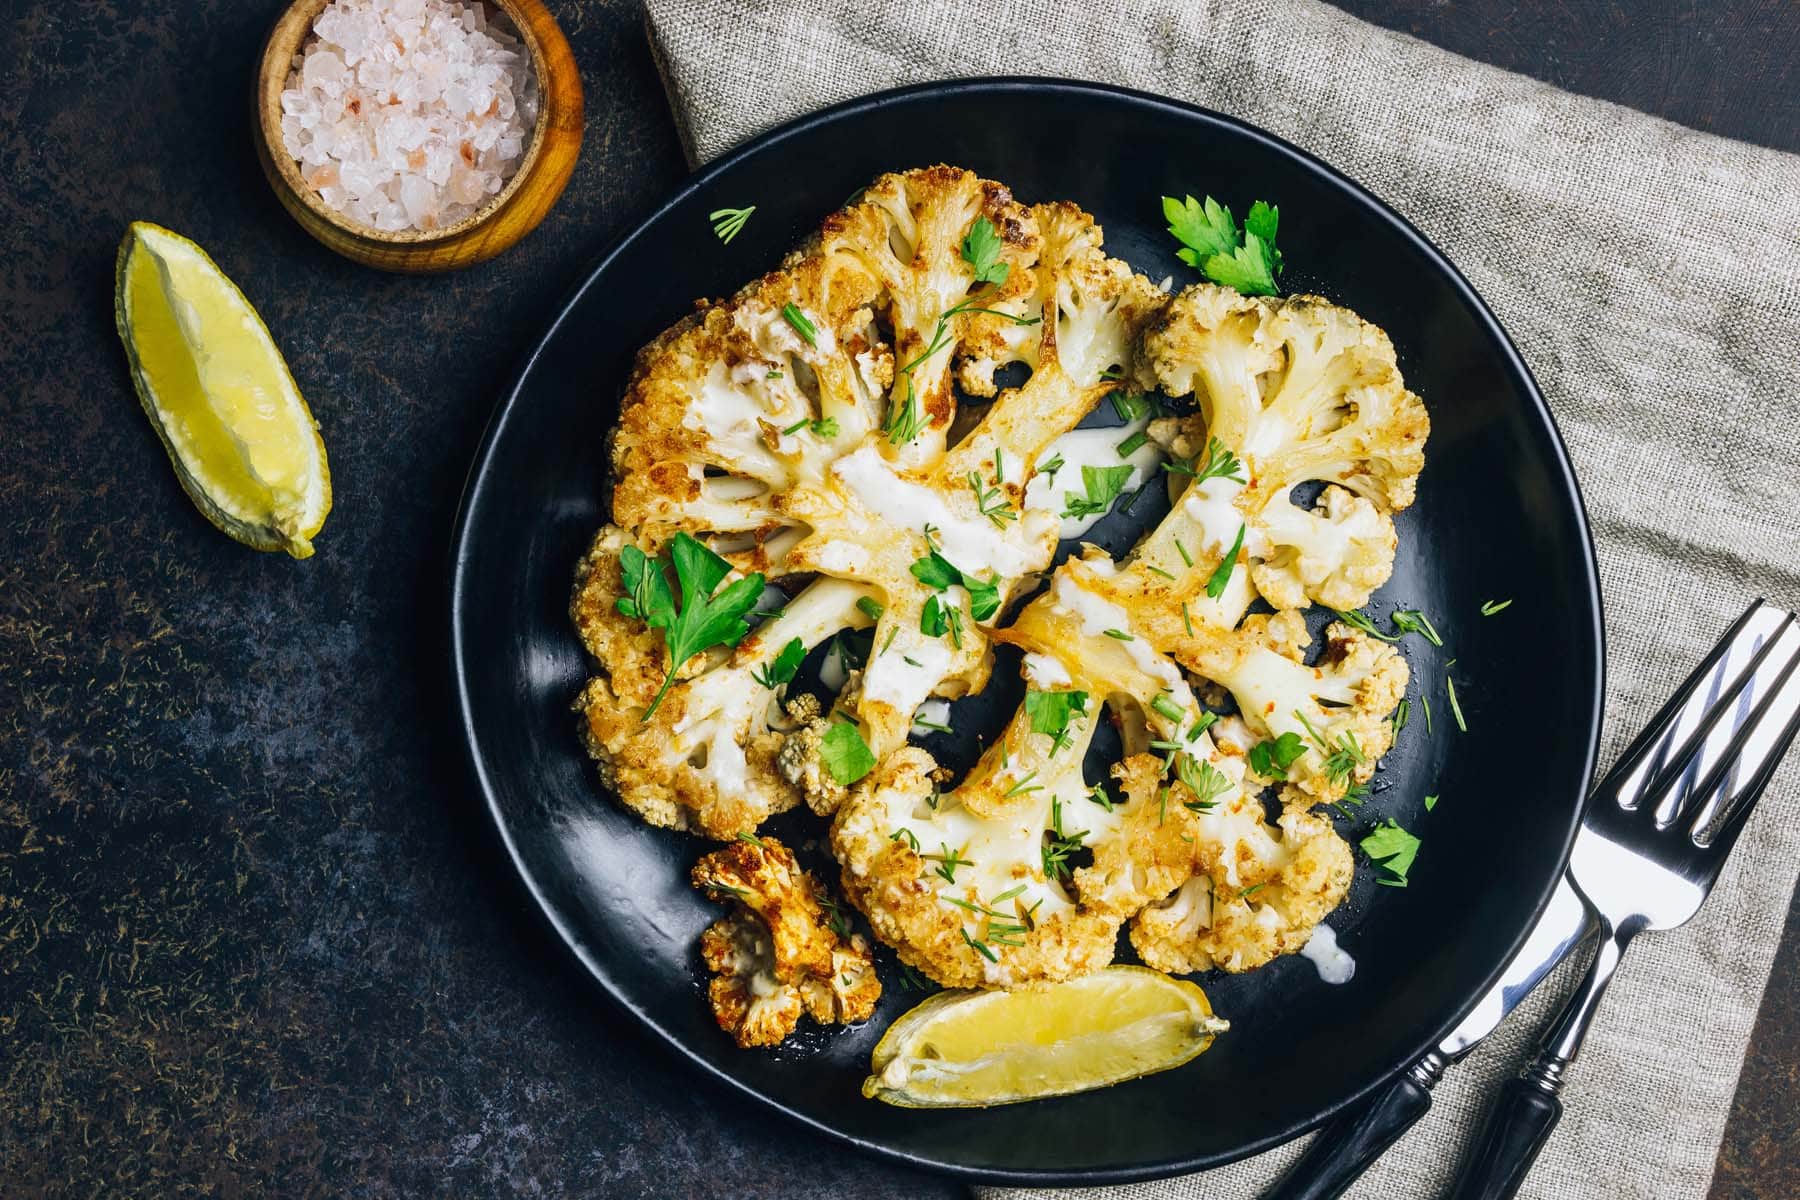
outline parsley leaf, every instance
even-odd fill
[[[1376,882],[1386,886],[1407,887],[1407,877],[1421,843],[1419,839],[1390,819],[1376,827],[1358,843],[1366,855],[1381,866],[1388,874]]]
[[[1306,745],[1299,735],[1290,731],[1282,734],[1274,740],[1259,743],[1251,748],[1247,756],[1249,767],[1259,775],[1271,779],[1285,779],[1292,764],[1306,753]]]
[[[876,764],[876,759],[855,725],[847,721],[836,721],[821,739],[819,747],[820,759],[832,777],[840,784],[847,786],[856,782],[869,773]]]
[[[1023,703],[1033,732],[1049,736],[1058,750],[1062,749],[1068,741],[1068,728],[1075,716],[1087,712],[1088,694],[1082,691],[1048,692],[1028,690]]]
[[[1278,295],[1275,277],[1283,268],[1283,257],[1275,245],[1279,219],[1278,209],[1260,200],[1253,204],[1241,229],[1229,209],[1208,196],[1202,204],[1189,195],[1180,201],[1164,196],[1161,201],[1169,232],[1183,245],[1177,256],[1218,284],[1233,288],[1246,295]]]
[[[970,598],[971,616],[978,621],[984,621],[993,617],[999,609],[1000,603],[997,580],[983,580],[962,574],[962,583]]]
[[[1440,797],[1436,794],[1425,796],[1423,801],[1425,810],[1429,812],[1433,810]]]
[[[988,620],[1000,609],[1000,602],[997,578],[986,580],[966,574],[945,558],[935,548],[926,555],[914,561],[910,569],[913,576],[926,586],[940,593],[952,586],[962,585],[969,594],[971,616],[978,621]],[[941,627],[935,632],[925,629],[930,636],[941,636],[943,631]]]
[[[761,596],[766,581],[761,573],[750,574],[714,592],[731,568],[729,563],[686,532],[679,532],[670,545],[670,555],[681,594],[681,605],[677,611],[661,560],[653,560],[631,545],[621,551],[621,574],[627,593],[615,603],[622,615],[643,620],[648,627],[664,629],[669,658],[668,671],[663,684],[641,720],[648,721],[672,685],[680,668],[693,656],[719,645],[736,645],[750,630],[745,618]]]
[[[761,671],[753,672],[753,677],[764,687],[772,690],[789,682],[793,679],[806,653],[806,649],[800,637],[795,637],[785,645],[771,662]]]
[[[934,549],[916,561],[909,568],[914,577],[927,586],[937,591],[942,591],[961,582],[961,571]]]
[[[986,216],[978,216],[961,243],[960,256],[974,269],[974,282],[978,285],[989,283],[1003,285],[1009,275],[1009,264],[998,260],[1002,242],[994,225]]]
[[[1245,538],[1246,528],[1245,524],[1241,524],[1233,544],[1209,579],[1205,590],[1209,598],[1217,599],[1222,596],[1229,583]]]
[[[1065,518],[1087,517],[1105,513],[1116,499],[1131,476],[1133,469],[1128,463],[1110,467],[1082,466],[1082,480],[1086,495],[1070,492],[1065,492],[1065,507],[1061,515]]]

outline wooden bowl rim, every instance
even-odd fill
[[[488,6],[502,11],[528,51],[539,94],[539,108],[519,167],[499,191],[471,215],[442,229],[388,231],[361,224],[325,204],[321,196],[300,175],[298,161],[287,152],[280,128],[281,108],[280,99],[293,59],[312,32],[314,20],[332,0],[293,0],[277,20],[264,45],[258,73],[258,126],[272,166],[292,196],[318,217],[349,236],[377,243],[398,246],[426,246],[463,236],[494,218],[514,197],[538,163],[549,125],[548,61],[535,31],[520,10],[541,5],[535,0],[480,0]]]

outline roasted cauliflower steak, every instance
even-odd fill
[[[569,612],[593,668],[573,707],[602,782],[646,822],[726,842],[693,867],[693,885],[729,909],[701,938],[717,1023],[742,1046],[777,1046],[807,1014],[822,1025],[867,1020],[880,993],[869,945],[763,822],[799,806],[826,820],[843,895],[902,961],[945,987],[1030,989],[1095,971],[1112,961],[1122,930],[1143,963],[1164,972],[1247,971],[1301,950],[1350,889],[1353,853],[1330,819],[1358,803],[1394,736],[1407,661],[1356,614],[1394,570],[1397,515],[1414,503],[1430,422],[1381,328],[1318,296],[1254,297],[1205,282],[1172,295],[1105,252],[1101,227],[1075,203],[1022,204],[1001,184],[945,164],[880,176],[767,274],[722,299],[705,301],[638,353],[610,442],[610,509],[577,568]],[[914,738],[921,711],[988,687],[1001,647],[1025,683],[1019,707],[960,780]],[[1143,479],[1165,457],[1168,513],[1117,559],[1090,545],[1057,555],[1089,513],[1069,491],[1097,471]],[[1109,395],[1128,430],[1077,429]],[[1349,615],[1310,634],[1302,612],[1315,604]],[[803,662],[839,664],[815,685]]]
[[[902,746],[923,701],[981,689],[991,668],[990,633],[1017,591],[1050,565],[1060,523],[1054,512],[1022,505],[1033,468],[1045,449],[1114,389],[1145,324],[1162,310],[1167,294],[1103,252],[1101,230],[1071,204],[1023,206],[1001,185],[943,165],[879,178],[776,270],[669,329],[639,354],[612,443],[612,517],[579,568],[571,613],[598,668],[575,704],[603,779],[649,821],[724,839],[802,801],[829,813],[849,783],[815,753],[830,727],[847,723],[876,761]],[[778,589],[780,609],[739,641],[671,664],[664,639],[625,613],[620,555],[637,552],[658,563],[680,536],[695,538],[730,565],[725,584],[758,575]],[[872,622],[875,652],[821,714],[792,713],[768,668],[798,637],[802,651]],[[948,434],[959,415],[951,380],[960,372],[990,401],[961,415],[967,428],[952,446]],[[999,388],[993,370],[1018,365],[1027,373],[1017,386]]]

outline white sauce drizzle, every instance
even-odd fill
[[[1149,440],[1124,459],[1117,453],[1117,445],[1146,426],[1148,417],[1122,427],[1078,429],[1063,434],[1038,458],[1038,472],[1027,485],[1024,508],[1060,514],[1066,503],[1065,494],[1085,495],[1082,466],[1113,467],[1130,464],[1132,471],[1120,493],[1121,497],[1142,485],[1165,455],[1162,447]],[[1060,539],[1067,540],[1080,537],[1107,514],[1103,512],[1089,516],[1061,518]],[[1065,463],[1052,476],[1042,473],[1044,464],[1053,460],[1060,453]]]
[[[865,446],[833,463],[832,471],[866,508],[895,527],[918,530],[933,524],[941,553],[960,570],[976,575],[991,569],[1003,577],[1013,578],[1043,566],[1032,540],[1040,526],[1026,520],[1008,528],[1022,530],[1021,545],[1008,538],[984,516],[966,517],[952,510],[934,489],[899,477],[872,446]]]
[[[1072,686],[1072,678],[1063,663],[1053,657],[1036,653],[1027,653],[1023,660],[1023,674],[1027,683],[1036,690],[1045,691]]]
[[[1339,947],[1335,931],[1328,925],[1321,924],[1316,926],[1300,954],[1314,964],[1322,981],[1333,986],[1348,983],[1355,974],[1356,965],[1353,957]]]

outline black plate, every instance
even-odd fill
[[[1215,114],[1146,95],[1064,81],[1006,80],[935,85],[865,98],[786,126],[703,171],[603,258],[548,330],[493,419],[468,482],[455,537],[452,630],[457,695],[471,764],[510,856],[553,926],[591,975],[639,1022],[724,1083],[826,1134],[894,1159],[994,1182],[1091,1183],[1152,1177],[1219,1164],[1291,1138],[1367,1091],[1433,1045],[1481,995],[1531,926],[1564,862],[1595,755],[1601,709],[1603,655],[1597,572],[1577,485],[1544,401],[1503,331],[1459,273],[1402,219],[1329,167],[1270,136]],[[1099,217],[1110,249],[1153,277],[1191,281],[1162,226],[1158,196],[1213,193],[1240,213],[1256,197],[1279,203],[1289,291],[1319,291],[1388,330],[1410,385],[1427,399],[1434,425],[1417,504],[1402,516],[1398,570],[1371,608],[1423,607],[1446,637],[1445,651],[1409,637],[1414,721],[1379,776],[1367,817],[1394,815],[1424,838],[1408,889],[1378,888],[1364,872],[1334,923],[1360,964],[1353,983],[1328,988],[1301,958],[1203,982],[1235,1029],[1189,1067],[1082,1096],[981,1111],[906,1111],[859,1099],[858,1088],[879,1030],[913,1002],[888,961],[879,1018],[853,1032],[809,1033],[779,1052],[738,1051],[713,1025],[700,989],[696,937],[717,912],[685,883],[701,841],[646,827],[599,791],[567,709],[587,670],[565,611],[572,569],[602,514],[603,442],[635,350],[701,296],[724,295],[762,271],[875,173],[945,160],[1007,183],[1021,200],[1074,199]],[[712,239],[706,213],[752,203],[758,211],[730,247]],[[1456,730],[1442,683],[1451,656],[1469,731]],[[1500,616],[1480,617],[1483,600],[1517,598]],[[1434,733],[1425,732],[1419,691],[1432,700]]]

